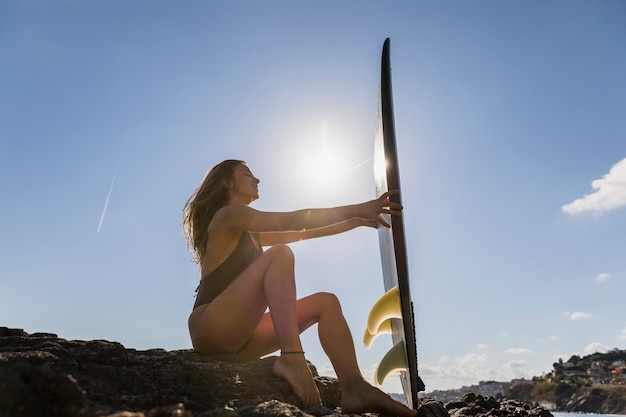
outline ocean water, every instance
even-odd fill
[[[623,415],[621,416],[609,414],[596,414],[574,413],[554,412],[550,412],[552,413],[554,417],[624,417]]]

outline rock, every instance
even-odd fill
[[[62,339],[56,335],[44,333],[28,334],[21,329],[0,328],[0,416],[61,415],[65,416],[90,415],[112,415],[124,411],[142,412],[149,416],[178,415],[176,416],[199,415],[210,410],[230,410],[274,400],[287,404],[299,404],[299,400],[285,380],[273,376],[271,371],[276,356],[249,362],[233,362],[233,358],[224,356],[208,357],[199,355],[191,350],[167,351],[160,349],[141,351],[125,348],[121,344],[104,340],[86,341],[73,341]],[[339,389],[337,379],[318,376],[316,369],[311,365],[324,404],[331,408],[339,406]],[[52,412],[38,413],[41,408]]]
[[[57,416],[61,417],[78,415],[88,406],[85,394],[74,378],[68,375],[57,373],[47,368],[20,363],[14,365],[0,367],[0,416]]]
[[[440,401],[437,401],[430,398],[425,398],[420,401],[418,409],[418,417],[449,417],[449,413]]]
[[[119,343],[102,340],[86,341],[66,340],[49,333],[28,334],[22,330],[0,327],[0,416],[23,417],[39,416],[56,417],[266,417],[274,416],[299,417],[313,416],[318,417],[343,416],[337,409],[340,402],[340,390],[336,378],[320,377],[313,365],[309,364],[325,406],[302,410],[298,399],[285,380],[273,376],[272,369],[276,356],[248,362],[237,362],[234,357],[225,355],[206,357],[189,350],[168,351],[161,349],[143,350],[127,349]],[[506,400],[498,401],[471,394],[446,405],[428,398],[421,400],[418,410],[418,417],[510,416],[517,417],[550,417],[541,410]]]
[[[586,413],[619,414],[624,414],[626,411],[626,389],[622,385],[605,386],[583,387],[576,392],[565,405],[565,409],[570,412],[574,411]]]
[[[273,416],[296,417],[313,417],[312,415],[304,412],[293,405],[282,403],[276,400],[273,400],[261,403],[255,406],[247,406],[239,410],[239,415],[243,417],[256,417]]]
[[[445,405],[445,409],[449,412],[451,417],[472,417],[477,416],[510,417],[552,417],[551,413],[543,407],[534,407],[528,404],[516,400],[498,399],[491,397],[486,398],[481,395],[477,395],[473,393],[468,393],[456,401],[449,402]]]

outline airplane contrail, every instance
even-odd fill
[[[97,233],[100,233],[104,218],[108,205],[117,174],[119,166],[119,162],[116,167],[112,181],[105,201],[104,207],[102,212],[97,230]]]
[[[363,165],[368,162],[373,160],[375,158],[371,157],[359,163],[351,168],[347,170],[346,171],[346,172],[350,172]]]

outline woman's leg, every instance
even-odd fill
[[[296,310],[298,329],[301,333],[318,322],[318,334],[323,348],[331,360],[336,371],[339,379],[349,380],[354,377],[361,377],[356,358],[353,340],[348,326],[343,315],[338,299],[334,294],[319,292],[296,301]],[[239,352],[239,356],[245,359],[257,358],[280,349],[280,345],[275,332],[271,314],[266,314],[262,319],[247,343]]]
[[[274,339],[283,351],[302,351],[296,307],[296,296],[293,253],[286,245],[277,245],[266,251],[256,260],[215,299],[209,304],[198,307],[192,313],[189,319],[189,328],[194,348],[201,353],[209,354],[218,353],[237,353],[247,344],[257,328],[268,320],[264,318],[266,309],[269,305]],[[301,354],[281,356],[274,366],[274,373],[287,380],[306,407],[321,405],[319,393],[305,359]]]
[[[389,396],[365,381],[360,371],[357,360],[352,336],[348,325],[343,314],[339,301],[334,294],[322,294],[321,309],[319,316],[318,331],[321,344],[331,361],[337,375],[341,389],[341,405],[343,413],[357,414],[368,412],[378,412],[384,414],[414,416],[414,411],[396,401]]]
[[[332,363],[340,383],[342,412],[351,413],[377,412],[395,415],[413,416],[415,412],[394,400],[386,394],[366,382],[360,372],[357,361],[353,341],[349,327],[343,315],[339,301],[334,294],[326,293],[317,293],[297,301],[298,328],[302,332],[312,325],[318,322],[318,333],[321,344]],[[272,316],[266,315],[262,320],[247,344],[240,351],[241,356],[250,358],[259,357],[278,349],[277,339],[273,329]]]

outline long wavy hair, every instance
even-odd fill
[[[201,184],[192,194],[186,203],[183,209],[183,229],[187,242],[188,248],[194,260],[201,268],[203,262],[208,235],[208,227],[215,213],[222,207],[227,204],[229,196],[226,186],[226,182],[233,180],[235,169],[242,164],[246,166],[246,162],[239,160],[225,160],[208,171]]]

